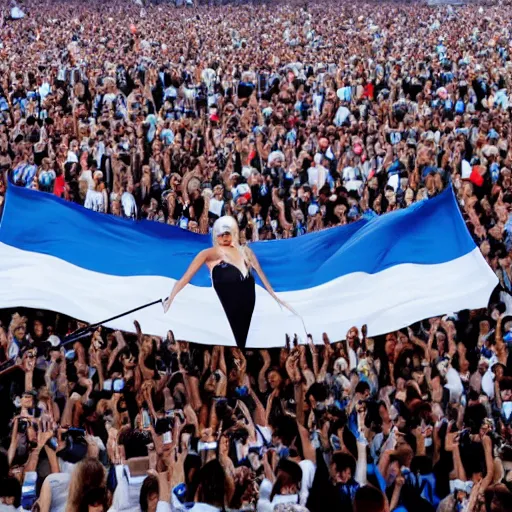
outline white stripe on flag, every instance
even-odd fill
[[[353,273],[311,289],[280,293],[280,297],[287,302],[303,316],[308,332],[312,333],[316,342],[321,343],[321,334],[327,331],[332,341],[343,339],[350,327],[367,324],[370,336],[387,333],[428,317],[486,306],[490,295],[497,283],[497,278],[476,248],[471,253],[447,263],[432,265],[400,264],[376,274]],[[107,275],[83,269],[52,256],[25,251],[0,243],[0,307],[28,307],[52,310],[92,323],[115,315],[156,299],[167,297],[175,280],[158,276],[137,276],[123,277]],[[161,306],[157,305],[116,320],[108,327],[133,332],[133,320],[138,319],[145,333],[163,336],[171,328],[177,338],[200,343],[234,346],[232,333],[214,289],[188,285],[177,297],[168,314],[164,315]],[[247,346],[255,348],[284,346],[285,333],[305,337],[302,322],[290,313],[281,309],[265,290],[257,285],[257,299]]]

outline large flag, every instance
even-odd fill
[[[319,342],[324,331],[333,339],[343,339],[350,326],[367,324],[369,335],[384,334],[431,316],[486,306],[497,280],[468,233],[451,188],[434,198],[417,203],[404,210],[287,240],[257,242],[251,245],[275,291],[301,315],[307,330]],[[194,234],[179,228],[148,221],[136,222],[93,212],[45,193],[9,186],[0,227],[0,307],[29,307],[53,310],[93,323],[159,298],[167,298],[175,281],[181,277],[196,254],[211,245],[211,237]],[[233,334],[207,269],[203,268],[178,296],[166,315],[159,304],[112,322],[107,326],[133,332],[133,320],[138,319],[144,332],[162,336],[171,328],[177,338],[205,344],[235,345]],[[246,346],[255,348],[283,346],[286,333],[305,336],[301,320],[279,306],[256,279],[256,302]]]

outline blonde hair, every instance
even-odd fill
[[[23,316],[22,316],[18,313],[14,313],[12,316],[11,321],[9,327],[9,331],[13,333],[18,329],[22,327],[26,329],[27,325],[27,318]]]
[[[233,244],[236,248],[240,248],[239,231],[238,224],[234,218],[226,215],[221,217],[214,222],[212,233],[212,242],[214,246],[218,245],[217,237],[228,231],[232,234]]]

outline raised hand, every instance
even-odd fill
[[[164,312],[164,314],[167,313],[171,305],[172,301],[173,300],[169,297],[163,301],[162,304]]]

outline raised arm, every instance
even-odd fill
[[[496,345],[495,343],[496,352],[499,362],[506,364],[507,360],[507,354],[506,345],[503,338],[503,334],[502,324],[505,314],[502,314],[498,319],[496,326],[495,337]]]
[[[210,254],[211,249],[207,249],[200,252],[194,259],[185,273],[175,284],[168,299],[164,303],[164,312],[166,313],[169,309],[173,301],[176,296],[191,280],[203,264],[205,264]]]

